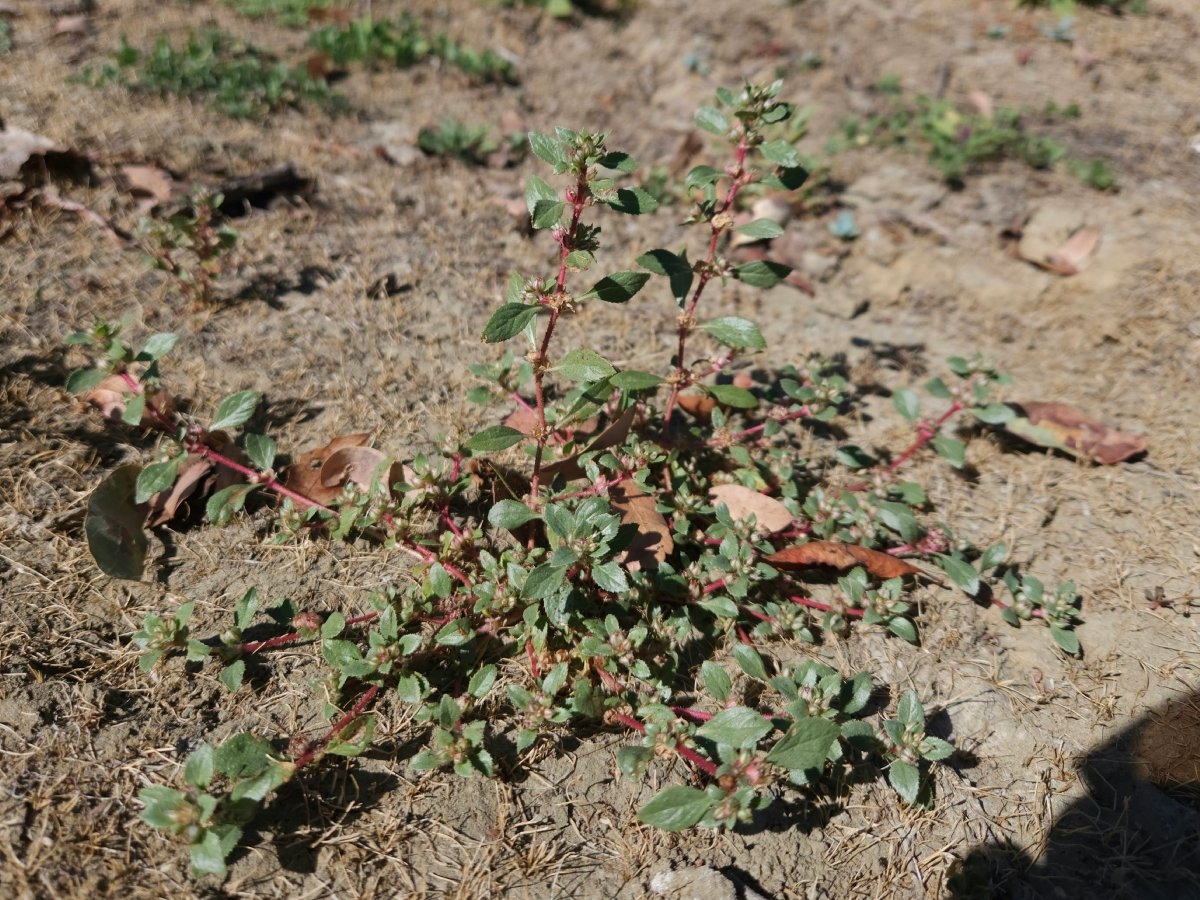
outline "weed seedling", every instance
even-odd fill
[[[966,445],[950,431],[955,421],[1002,422],[1013,411],[992,396],[1007,380],[980,360],[951,359],[949,377],[926,385],[940,411],[923,416],[918,393],[900,388],[893,400],[916,433],[900,452],[878,457],[822,427],[852,410],[858,395],[836,366],[816,355],[754,376],[736,367],[767,345],[754,322],[721,312],[724,286],[773,287],[789,276],[788,267],[765,259],[737,264],[725,255],[734,233],[766,240],[782,232],[773,219],[738,220],[739,198],[757,188],[797,191],[807,176],[787,130],[795,111],[776,84],[721,91],[695,121],[728,148],[719,166],[697,165],[684,178],[694,235],[673,248],[654,247],[620,267],[604,267],[603,217],[654,213],[656,197],[630,179],[639,166],[603,134],[565,129],[528,135],[530,148],[550,172],[528,179],[526,197],[532,227],[554,241],[556,263],[545,271],[512,273],[505,297],[482,328],[484,342],[521,345],[471,369],[484,382],[471,398],[514,410],[504,422],[455,439],[406,465],[344,437],[312,452],[281,481],[275,474],[276,442],[244,428],[262,399],[247,390],[224,399],[208,425],[174,411],[157,367],[175,338],[158,334],[136,352],[103,322],[73,341],[96,350],[100,363],[70,383],[112,416],[165,435],[155,462],[116,470],[92,496],[87,528],[91,549],[106,572],[129,575],[130,546],[144,557],[144,522],[164,522],[177,507],[187,467],[203,464],[230,476],[206,501],[209,521],[227,520],[256,489],[280,496],[280,541],[302,533],[371,541],[404,552],[418,562],[410,575],[369,595],[367,612],[349,619],[338,609],[261,608],[255,592],[236,604],[232,626],[205,640],[196,638],[192,608],[146,619],[134,639],[146,667],[177,657],[218,660],[226,688],[244,691],[242,660],[288,644],[313,640],[329,673],[331,727],[319,739],[293,739],[285,752],[249,733],[193,752],[183,765],[183,786],[143,791],[144,819],[188,841],[196,874],[220,874],[254,808],[298,772],[328,754],[356,755],[370,745],[376,717],[397,706],[425,741],[411,768],[492,776],[498,740],[524,754],[568,729],[609,728],[628,735],[616,762],[633,779],[676,759],[691,774],[688,783],[665,786],[640,809],[641,821],[668,831],[745,823],[780,796],[803,802],[803,790],[851,770],[873,770],[910,803],[933,802],[929,766],[953,753],[951,745],[926,733],[926,711],[912,690],[895,696],[868,671],[844,672],[816,660],[804,647],[866,627],[914,644],[921,639],[912,593],[943,574],[975,599],[1007,576],[1004,545],[975,549],[930,517],[925,492],[900,474],[911,457],[930,450],[961,467]],[[673,307],[671,355],[652,370],[622,368],[588,345],[563,347],[563,322],[588,303],[623,309],[653,293]],[[1069,653],[1077,600],[1069,584],[1051,594],[1026,575],[1008,585],[1015,598],[1004,616],[1019,623],[1041,620]],[[265,613],[274,636],[246,643],[244,633]],[[796,451],[806,430],[812,454]]]
[[[220,208],[224,198],[221,194],[198,188],[186,198],[186,208],[164,220],[144,219],[139,224],[138,237],[142,247],[156,269],[166,272],[173,279],[181,293],[196,307],[212,303],[215,283],[226,265],[230,251],[235,247],[239,235],[233,228],[220,222]]]

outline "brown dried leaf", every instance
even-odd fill
[[[318,473],[321,488],[336,490],[333,496],[337,496],[347,484],[352,482],[365,490],[370,489],[380,467],[388,457],[379,450],[364,446],[349,446],[338,449],[325,460]],[[393,461],[386,476],[386,483],[380,486],[389,495],[393,485],[399,482],[410,482],[416,476],[398,462]]]
[[[680,394],[677,398],[676,402],[679,407],[695,419],[702,422],[710,422],[713,409],[717,406],[716,400],[708,394]]]
[[[1065,276],[1076,275],[1097,248],[1101,237],[1101,230],[1096,227],[1087,227],[1077,231],[1055,251],[1042,262],[1033,261],[1041,267]]]
[[[561,474],[567,482],[587,477],[578,462],[580,456],[585,453],[609,449],[622,443],[628,435],[637,413],[637,407],[631,406],[615,420],[582,451],[574,455],[542,467],[540,475],[548,481]]]
[[[860,564],[871,574],[879,578],[889,578],[923,574],[921,570],[902,560],[880,551],[836,541],[818,540],[785,548],[765,558],[766,562],[784,569],[802,569],[817,566],[827,566],[842,570],[850,569]]]
[[[741,521],[753,514],[759,527],[769,533],[779,532],[793,523],[793,516],[783,503],[771,497],[738,484],[721,484],[712,487],[709,493],[715,503],[724,503],[735,521]]]
[[[284,485],[289,489],[321,504],[325,504],[341,493],[341,486],[331,489],[321,484],[321,470],[326,460],[342,448],[365,446],[370,437],[369,433],[357,433],[333,437],[325,446],[308,451],[298,456],[288,469]]]
[[[984,91],[979,89],[968,91],[967,98],[969,103],[976,109],[979,114],[988,119],[994,118],[994,104],[990,95]]]
[[[56,20],[53,32],[54,36],[69,35],[85,35],[91,30],[90,20],[87,15],[73,15],[60,17]]]
[[[86,155],[59,145],[45,137],[16,127],[0,128],[0,181],[23,180],[29,185],[41,183],[46,172],[64,175],[77,180],[86,178],[92,171],[92,162]]]
[[[639,531],[628,548],[623,552],[621,561],[630,571],[655,570],[675,549],[669,525],[661,513],[657,511],[655,498],[648,495],[634,482],[626,481],[615,485],[610,489],[609,498],[611,506],[620,513],[623,525],[634,524]]]
[[[208,457],[200,453],[193,452],[181,463],[176,480],[169,490],[154,495],[149,501],[146,523],[150,527],[156,527],[178,518],[181,506],[190,498],[204,499],[227,487],[244,482],[244,475],[226,467],[218,465]],[[203,442],[213,450],[234,461],[246,464],[246,457],[230,435],[224,431],[214,431],[204,435]]]
[[[165,202],[171,198],[173,180],[169,172],[157,166],[145,165],[123,165],[120,170],[123,187],[137,198],[139,212],[146,213],[156,204]]]
[[[509,416],[504,419],[502,424],[515,429],[526,435],[532,435],[538,424],[537,412],[528,406],[518,406]]]
[[[108,375],[93,388],[82,395],[83,402],[96,408],[106,420],[120,421],[124,414],[128,398],[133,392],[124,378],[118,375]],[[175,412],[175,401],[170,392],[164,389],[160,389],[147,396],[147,406],[158,413],[161,417],[168,418]],[[143,413],[142,422],[146,420],[146,413]]]
[[[1054,402],[1024,402],[1017,405],[1024,414],[1009,420],[1006,424],[1007,430],[1036,445],[1061,450],[1075,457],[1087,458],[1099,463],[1111,465],[1147,451],[1146,438],[1113,429],[1069,404]]]

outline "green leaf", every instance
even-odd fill
[[[218,406],[214,421],[210,426],[210,430],[215,430],[235,428],[247,422],[253,415],[261,399],[261,393],[251,390],[243,390],[230,395],[223,399]]]
[[[895,760],[889,765],[888,776],[888,781],[900,796],[910,804],[917,804],[920,786],[920,773],[918,767],[900,760]]]
[[[694,277],[694,273],[686,257],[686,251],[676,254],[664,249],[654,249],[639,256],[636,263],[651,272],[668,278],[672,295],[681,306],[686,302]]]
[[[920,749],[920,755],[927,760],[938,761],[945,759],[952,755],[955,751],[954,746],[945,740],[935,737],[927,736],[921,744]]]
[[[736,706],[722,710],[697,729],[697,735],[718,743],[727,744],[735,748],[751,747],[772,730],[772,724],[758,712],[747,707]]]
[[[709,660],[705,660],[701,666],[701,677],[708,692],[717,702],[724,703],[732,691],[732,680],[724,668]]]
[[[528,132],[528,138],[530,146],[535,155],[556,168],[563,163],[559,141],[552,136],[536,132]]]
[[[543,599],[552,595],[560,588],[564,579],[567,567],[544,564],[531,571],[527,577],[522,590],[522,596],[528,599]]]
[[[611,379],[612,386],[625,391],[638,391],[654,388],[663,383],[664,379],[659,376],[646,372],[627,370],[616,373]]]
[[[914,645],[918,644],[918,635],[914,624],[908,619],[901,616],[897,616],[889,620],[887,624],[888,629],[894,634],[904,640]]]
[[[956,468],[961,468],[965,463],[965,444],[960,440],[938,433],[930,442],[934,450]]]
[[[855,445],[846,445],[835,450],[835,459],[841,464],[853,469],[869,467],[876,463],[875,458],[861,448]]]
[[[918,726],[923,729],[925,720],[925,714],[920,700],[915,690],[910,689],[903,694],[898,705],[897,717],[905,726]]]
[[[138,360],[158,360],[169,352],[176,345],[178,338],[177,334],[167,333],[157,333],[148,338],[138,355]]]
[[[183,778],[184,783],[190,786],[201,788],[206,788],[212,780],[214,773],[213,747],[207,743],[203,743],[188,756],[185,763]]]
[[[92,389],[109,374],[104,369],[87,369],[72,372],[68,378],[65,385],[66,390],[73,393],[81,393]]]
[[[146,397],[144,393],[139,393],[129,397],[121,416],[121,420],[127,424],[136,426],[141,423],[146,404]]]
[[[526,435],[514,428],[507,426],[500,425],[490,427],[472,436],[465,444],[465,448],[473,453],[497,452],[508,448],[525,439]]]
[[[936,564],[962,589],[970,596],[975,596],[979,589],[979,573],[971,564],[958,558],[939,553],[936,557]]]
[[[535,213],[538,203],[543,201],[551,203],[558,202],[559,198],[557,193],[551,185],[540,177],[532,175],[527,182],[525,195],[528,211],[532,217]]]
[[[206,505],[206,517],[211,524],[218,525],[223,525],[228,523],[236,512],[241,511],[249,494],[255,490],[258,485],[246,484],[235,484],[222,489],[211,496]]]
[[[943,399],[949,399],[953,397],[953,393],[941,378],[934,378],[925,384],[926,391],[936,398]]]
[[[784,280],[792,271],[791,267],[776,262],[765,260],[756,260],[751,262],[736,266],[732,270],[732,276],[746,284],[757,287],[768,288],[772,287]]]
[[[784,233],[783,228],[774,219],[760,218],[736,227],[732,231],[752,238],[761,240],[777,238]]]
[[[642,822],[669,832],[679,831],[691,827],[701,820],[717,802],[704,791],[697,788],[682,786],[675,786],[663,790],[648,802],[639,812],[639,818]]]
[[[892,398],[893,406],[905,419],[911,422],[916,421],[920,414],[920,397],[912,390],[908,388],[900,388],[893,393]]]
[[[1056,644],[1065,652],[1070,655],[1075,656],[1079,654],[1081,650],[1081,645],[1077,635],[1072,631],[1056,625],[1051,625],[1050,629],[1052,637]]]
[[[244,660],[238,659],[223,668],[219,676],[221,683],[232,693],[236,692],[242,685],[245,672],[245,664]]]
[[[752,409],[758,405],[758,399],[748,390],[729,384],[720,384],[707,387],[706,390],[723,405],[739,409]]]
[[[156,494],[171,487],[176,480],[178,469],[183,457],[177,457],[170,460],[149,465],[142,470],[137,479],[134,497],[134,502],[138,504],[144,503]]]
[[[475,699],[482,699],[490,692],[497,679],[497,667],[493,664],[489,664],[476,671],[471,678],[468,685],[468,694]]]
[[[1007,555],[1007,545],[1001,542],[992,545],[987,548],[981,556],[978,565],[981,572],[999,565],[1004,560]]]
[[[447,623],[434,635],[434,643],[443,646],[460,646],[470,641],[474,636],[474,630],[466,619],[459,618]]]
[[[803,771],[822,768],[830,750],[840,731],[839,726],[832,720],[816,717],[797,719],[784,736],[772,749],[766,758],[768,762],[789,770]]]
[[[533,320],[542,308],[537,304],[507,303],[500,307],[493,313],[484,329],[482,340],[488,343],[497,343],[505,341],[521,333]]]
[[[738,618],[738,609],[736,604],[731,598],[724,596],[714,596],[710,595],[694,603],[717,617],[733,620]]]
[[[210,875],[223,879],[227,871],[225,860],[228,853],[222,842],[220,834],[214,828],[204,832],[200,840],[190,845],[190,870],[193,877],[202,877]],[[235,829],[240,837],[240,830],[233,826],[226,827]]]
[[[744,318],[733,316],[726,316],[705,323],[701,327],[719,342],[733,349],[746,349],[761,350],[766,349],[766,343],[758,327],[752,322]]]
[[[746,644],[738,643],[733,647],[733,654],[735,659],[744,672],[754,678],[765,681],[767,677],[765,665],[761,657],[754,648]]]
[[[324,640],[331,640],[339,636],[344,630],[346,626],[346,619],[343,613],[335,610],[331,612],[321,626],[319,632],[320,637]]]
[[[567,207],[567,203],[560,201],[541,200],[537,201],[531,214],[531,223],[534,228],[540,230],[551,228],[559,224]]]
[[[801,157],[793,144],[784,140],[776,140],[763,143],[759,149],[765,159],[774,164],[786,168],[796,168],[802,165]]]
[[[254,466],[262,471],[272,469],[277,451],[277,446],[274,439],[266,435],[255,433],[246,433],[244,442],[247,455]]]
[[[616,562],[611,561],[592,567],[591,573],[594,583],[603,590],[615,593],[625,593],[630,589],[625,573]]]
[[[577,348],[568,352],[552,369],[571,381],[596,382],[615,374],[616,370],[611,364],[601,356],[590,349],[582,348]]]
[[[617,190],[614,195],[604,201],[613,211],[631,215],[639,215],[652,212],[658,207],[659,203],[651,194],[639,187],[625,187]]]
[[[268,742],[248,732],[241,732],[229,738],[214,750],[214,765],[217,772],[230,779],[255,776],[264,770],[268,764],[268,757],[272,749]]]
[[[139,580],[143,572],[148,542],[143,526],[146,510],[134,501],[140,468],[135,464],[126,464],[115,469],[93,492],[88,501],[85,531],[89,550],[101,571],[110,577],[134,580]]]
[[[624,303],[637,294],[649,279],[650,274],[625,271],[619,271],[603,278],[594,285],[585,293],[581,299],[596,298],[608,303]]]
[[[629,174],[638,168],[638,161],[628,154],[620,151],[611,151],[603,155],[597,162],[597,165],[604,168]]]
[[[1016,413],[1012,407],[1002,403],[993,403],[981,408],[971,408],[970,412],[979,420],[987,424],[1000,425],[1015,417]]]
[[[713,134],[722,135],[726,134],[730,128],[729,120],[719,109],[709,106],[702,106],[695,112],[694,120],[698,127]]]
[[[529,522],[539,518],[539,514],[533,511],[527,506],[519,501],[512,499],[505,499],[497,502],[488,513],[488,522],[497,527],[513,530]]]

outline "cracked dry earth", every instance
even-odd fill
[[[1148,0],[1144,16],[1078,7],[1068,41],[1051,39],[1060,19],[1001,0],[808,0],[798,3],[641,0],[622,13],[555,21],[536,8],[454,0],[371,4],[380,19],[406,10],[471,46],[500,48],[518,62],[519,85],[476,86],[449,66],[352,71],[339,85],[354,112],[340,119],[307,107],[253,121],[230,119],[198,100],[138,95],[70,80],[128,39],[135,47],[206,24],[244,33],[287,60],[303,59],[303,32],[240,17],[223,3],[104,0],[86,14],[86,30],[55,35],[62,9],[33,0],[0,6],[15,43],[0,59],[0,117],[95,159],[96,178],[51,186],[127,230],[140,213],[111,174],[121,164],[146,163],[207,184],[289,162],[315,185],[307,197],[242,216],[237,264],[212,310],[186,310],[132,247],[116,244],[93,222],[48,204],[0,212],[0,891],[10,897],[773,897],[1200,897],[1200,641],[1196,638],[1200,557],[1200,161],[1200,7],[1191,0]],[[617,733],[565,738],[535,755],[525,775],[493,781],[411,773],[412,732],[384,711],[378,751],[327,766],[280,794],[220,886],[188,879],[185,849],[138,823],[137,789],[174,779],[187,748],[249,727],[272,736],[321,732],[319,673],[305,647],[279,653],[264,691],[230,701],[212,672],[168,664],[141,674],[130,638],[145,615],[195,600],[198,628],[218,628],[247,587],[324,609],[355,609],[370,588],[402,575],[406,563],[364,549],[311,542],[272,548],[265,517],[162,533],[142,583],[104,578],[85,553],[82,517],[89,491],[111,469],[149,453],[138,437],[107,430],[64,392],[66,336],[98,315],[181,335],[170,373],[172,390],[201,404],[245,387],[266,392],[281,447],[318,446],[335,433],[368,431],[386,452],[411,457],[445,432],[491,424],[493,413],[468,404],[465,362],[490,359],[477,337],[511,270],[542,271],[554,248],[525,234],[507,210],[536,163],[481,169],[415,152],[415,130],[447,116],[498,127],[599,129],[650,167],[667,167],[715,87],[779,76],[787,98],[812,111],[801,149],[830,161],[829,205],[791,221],[787,241],[815,297],[782,285],[764,294],[732,285],[713,298],[712,315],[736,312],[760,322],[770,345],[760,364],[781,367],[815,349],[843,353],[857,384],[870,384],[862,423],[876,447],[902,446],[907,432],[886,393],[944,372],[944,357],[981,352],[1015,377],[1010,399],[1067,401],[1149,443],[1141,459],[1097,467],[978,432],[969,437],[967,477],[929,459],[916,466],[942,518],[979,546],[1005,540],[1016,563],[1047,581],[1074,579],[1083,598],[1082,659],[1065,658],[1039,628],[1015,630],[953,590],[923,591],[919,647],[870,632],[792,649],[918,692],[958,754],[936,771],[933,809],[910,809],[883,783],[859,784],[813,808],[776,805],[745,828],[664,835],[638,823],[636,812],[655,789],[616,774]],[[826,157],[826,143],[846,116],[868,117],[883,100],[872,86],[891,75],[907,90],[967,103],[973,90],[1023,110],[1079,103],[1081,116],[1045,126],[1076,157],[1106,161],[1119,186],[1099,193],[1069,174],[1003,160],[948,188],[919,152],[872,145]],[[565,335],[633,368],[652,369],[671,354],[671,300],[660,295],[631,316],[585,307]],[[614,264],[685,239],[671,211],[604,225]],[[1036,257],[1084,225],[1101,229],[1100,245],[1080,273],[1067,278],[1026,263],[1004,236],[1021,227],[1022,252]],[[837,213],[850,210],[862,236],[842,243],[827,228]]]

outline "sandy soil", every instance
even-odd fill
[[[1200,556],[1200,455],[1194,395],[1200,374],[1200,11],[1191,0],[1149,0],[1146,16],[1078,10],[1071,44],[1047,37],[1057,18],[1001,0],[742,2],[640,0],[628,14],[555,22],[536,10],[457,0],[372,5],[378,18],[406,9],[470,45],[502,49],[518,61],[519,85],[479,87],[449,67],[353,72],[339,84],[354,112],[338,119],[308,107],[256,122],[233,120],[197,101],[139,96],[68,80],[128,39],[136,46],[207,23],[244,32],[247,22],[221,4],[109,0],[89,15],[87,33],[53,36],[62,4],[34,1],[3,6],[16,46],[0,60],[0,117],[96,159],[94,183],[55,182],[60,193],[132,230],[139,211],[111,176],[122,163],[148,163],[208,184],[290,161],[316,185],[306,202],[276,204],[237,220],[243,241],[213,309],[189,311],[138,255],[77,215],[42,205],[0,216],[0,894],[17,897],[167,897],[619,896],[918,897],[1200,897],[1200,648],[1195,617]],[[1067,401],[1150,442],[1144,459],[1102,468],[974,432],[965,477],[930,459],[917,465],[942,517],[978,545],[1007,540],[1018,564],[1047,581],[1074,578],[1083,597],[1082,659],[1065,658],[1041,629],[1015,630],[952,590],[924,592],[919,648],[866,631],[801,652],[873,671],[899,689],[915,687],[960,753],[937,773],[934,809],[909,809],[883,784],[860,785],[811,809],[778,805],[745,829],[663,835],[637,823],[636,811],[655,788],[620,778],[613,763],[621,734],[564,739],[519,776],[492,782],[410,772],[412,730],[384,712],[378,749],[354,762],[330,761],[280,794],[221,887],[190,882],[184,848],[139,823],[138,788],[172,780],[189,747],[248,728],[274,737],[322,732],[320,662],[303,646],[275,656],[264,690],[231,702],[211,671],[169,663],[140,674],[130,637],[145,615],[195,600],[197,629],[217,628],[247,587],[325,609],[356,609],[367,591],[404,571],[403,558],[314,541],[273,548],[265,510],[229,526],[160,533],[143,583],[103,577],[85,552],[82,523],[89,490],[117,464],[147,459],[149,443],[106,428],[61,388],[80,356],[64,351],[63,338],[98,315],[182,336],[168,373],[173,391],[202,405],[243,387],[266,392],[273,433],[293,453],[342,432],[372,431],[376,446],[405,457],[431,446],[439,434],[491,424],[496,414],[466,403],[466,362],[492,358],[477,337],[511,269],[543,270],[554,247],[524,234],[501,201],[519,197],[535,163],[483,169],[411,153],[416,130],[445,116],[500,127],[597,129],[650,166],[666,166],[715,86],[776,77],[813,116],[801,149],[820,155],[846,115],[868,115],[884,101],[871,85],[893,74],[906,90],[965,102],[973,90],[1013,108],[1079,103],[1081,117],[1038,126],[1078,156],[1106,160],[1119,189],[1098,193],[1070,175],[1004,161],[948,189],[918,152],[872,147],[832,156],[828,206],[790,224],[790,239],[817,295],[729,287],[711,308],[756,318],[770,342],[763,366],[792,363],[814,349],[844,353],[857,381],[881,385],[863,419],[879,447],[902,444],[905,431],[885,392],[944,371],[945,356],[981,352],[1015,377],[1010,399]],[[668,358],[673,337],[670,298],[658,296],[633,315],[589,307],[570,326],[599,352],[644,369]],[[1002,233],[1024,222],[1028,239],[1097,225],[1102,245],[1080,274],[1063,278],[1016,258]],[[671,211],[605,225],[612,260],[683,240]],[[303,33],[260,21],[252,38],[287,59],[303,59]],[[706,865],[719,874],[691,893],[656,876]],[[862,237],[843,245],[826,228],[839,209],[852,209]]]

